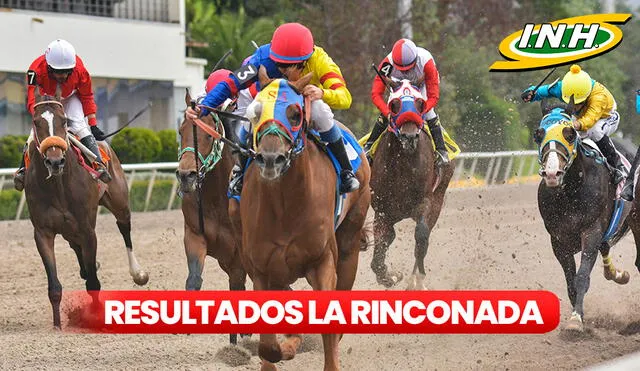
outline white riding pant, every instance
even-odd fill
[[[609,112],[609,117],[600,119],[589,129],[585,132],[581,130],[580,135],[583,138],[588,138],[596,142],[602,139],[605,135],[609,136],[614,133],[617,129],[620,121],[620,117],[615,108]]]
[[[69,131],[81,139],[82,139],[92,134],[85,117],[81,101],[74,93],[72,95],[62,100],[63,107],[67,118],[67,125]],[[27,143],[30,143],[33,139],[33,130],[32,128]]]

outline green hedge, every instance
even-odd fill
[[[18,167],[21,161],[23,149],[25,144],[28,137],[27,135],[21,136],[8,135],[0,138],[0,168],[9,168]]]
[[[122,163],[146,163],[153,162],[157,157],[162,149],[160,140],[155,132],[150,129],[144,128],[126,128],[115,136],[111,144],[118,155]]]
[[[177,156],[179,149],[179,143],[177,142],[177,138],[176,131],[171,129],[165,129],[157,132],[161,144],[161,148],[160,152],[157,157],[156,162],[172,162],[177,161]]]

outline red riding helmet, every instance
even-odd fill
[[[415,44],[411,40],[407,39],[399,39],[394,45],[392,51],[392,61],[394,68],[395,68],[401,71],[405,71],[411,69],[415,65],[417,58],[417,48]]]
[[[213,89],[217,84],[221,82],[225,79],[232,73],[230,70],[224,69],[220,69],[211,73],[208,78],[206,82],[205,90],[207,93]]]
[[[291,64],[303,62],[311,57],[314,49],[314,41],[311,31],[306,27],[298,23],[287,23],[278,27],[275,31],[272,38],[270,49],[270,58],[275,62]]]

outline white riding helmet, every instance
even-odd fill
[[[47,63],[52,69],[61,70],[71,69],[75,67],[76,63],[76,52],[74,47],[68,42],[58,38],[49,44],[45,52],[45,58]]]

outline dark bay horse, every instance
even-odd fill
[[[415,262],[412,276],[407,289],[426,289],[424,281],[426,276],[424,261],[427,252],[430,234],[438,219],[442,208],[446,190],[454,171],[455,165],[453,161],[438,171],[434,165],[435,153],[431,138],[423,129],[424,123],[422,116],[425,102],[421,92],[407,80],[397,82],[387,81],[395,89],[389,98],[389,104],[392,114],[389,130],[380,140],[372,166],[371,188],[373,193],[372,206],[375,212],[374,223],[374,254],[371,265],[379,283],[390,288],[402,279],[402,273],[390,271],[385,263],[387,250],[395,238],[394,225],[405,218],[411,218],[416,222],[415,233]]]
[[[229,290],[245,290],[246,275],[240,259],[240,244],[234,232],[228,212],[227,188],[233,161],[230,149],[200,127],[185,116],[179,130],[181,138],[181,150],[179,156],[179,163],[176,175],[180,183],[180,191],[183,195],[182,210],[184,217],[184,243],[189,273],[186,282],[186,290],[200,290],[202,285],[202,275],[206,255],[216,259],[223,270],[229,275]],[[200,118],[201,123],[210,127],[218,132],[223,132],[221,127],[217,126],[211,115]],[[197,192],[200,193],[205,231],[201,232],[198,211]],[[201,191],[196,188],[198,174],[197,165],[205,175],[201,181]],[[197,131],[198,162],[196,162],[196,154],[193,131],[194,125]],[[188,106],[192,99],[187,91],[185,102]],[[230,340],[233,345],[237,342],[236,334],[232,334]]]
[[[573,311],[568,323],[566,329],[580,332],[584,330],[583,319],[584,315],[583,301],[590,284],[590,275],[600,251],[603,260],[605,278],[620,284],[626,284],[629,280],[629,273],[616,269],[609,254],[610,248],[632,227],[635,238],[639,236],[638,222],[629,223],[626,218],[631,208],[629,203],[616,198],[616,187],[612,184],[610,174],[602,157],[582,140],[572,125],[571,118],[562,107],[548,108],[543,105],[543,118],[539,127],[534,134],[534,138],[539,147],[540,174],[542,178],[538,191],[538,205],[545,227],[550,235],[552,248],[557,259],[562,266]],[[619,219],[619,228],[611,228],[609,223],[612,218]],[[581,252],[580,266],[577,271],[574,254]],[[616,209],[617,204],[622,206]]]
[[[54,239],[57,234],[61,234],[75,252],[79,263],[81,277],[86,280],[86,288],[96,301],[100,284],[97,275],[96,257],[97,245],[95,230],[98,204],[104,205],[116,218],[117,226],[124,239],[129,262],[130,274],[137,285],[145,285],[148,280],[148,274],[141,269],[133,251],[130,233],[131,227],[131,215],[128,203],[128,189],[125,176],[116,154],[105,142],[99,143],[111,159],[108,165],[112,180],[102,192],[93,176],[80,164],[81,156],[71,146],[67,137],[67,121],[59,95],[55,97],[39,97],[37,88],[33,120],[33,138],[30,142],[28,149],[30,164],[26,172],[24,189],[34,231],[34,236],[38,251],[43,261],[48,279],[48,292],[53,311],[53,321],[56,328],[61,328],[60,313],[60,303],[62,296],[62,286],[58,279],[54,251]]]
[[[299,278],[305,277],[314,290],[351,290],[357,272],[360,233],[370,203],[369,168],[363,152],[359,155],[362,165],[356,173],[361,185],[359,190],[347,194],[337,229],[334,218],[337,174],[327,154],[306,136],[303,98],[299,92],[310,82],[311,73],[295,82],[280,79],[270,80],[262,67],[259,73],[261,91],[247,111],[248,117],[255,116],[253,121],[256,157],[245,173],[240,205],[234,199],[230,205],[231,216],[242,234],[242,250],[243,262],[256,290],[286,290]],[[275,334],[261,334],[259,349],[263,369],[275,369],[274,362],[293,358],[301,341],[300,335],[288,335],[284,342],[278,343]],[[335,370],[339,369],[338,350],[339,334],[323,334],[324,357],[324,370]],[[301,139],[306,143],[301,153],[292,150]],[[273,114],[278,109],[279,116]]]

